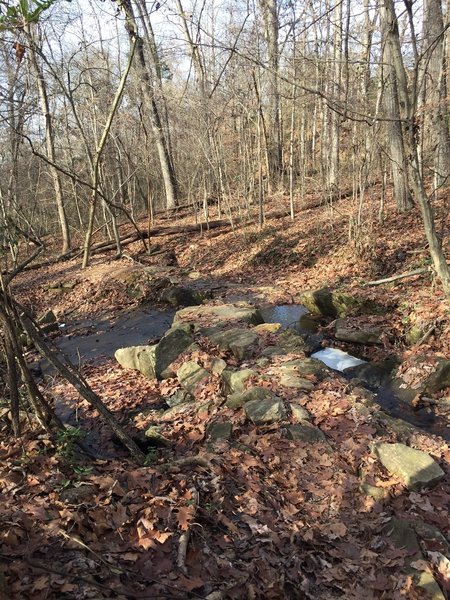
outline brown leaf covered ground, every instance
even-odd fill
[[[415,552],[396,547],[386,533],[386,525],[392,516],[417,524],[424,522],[449,536],[450,451],[443,439],[415,432],[407,443],[432,455],[446,472],[446,478],[430,492],[410,492],[387,473],[370,452],[373,439],[394,442],[397,436],[376,426],[372,409],[355,411],[355,393],[340,376],[318,381],[310,394],[280,388],[268,377],[255,382],[272,388],[287,400],[306,407],[326,436],[329,444],[308,444],[283,438],[283,424],[257,428],[246,421],[243,411],[224,408],[218,376],[211,376],[197,393],[197,400],[182,411],[158,420],[161,396],[177,388],[177,381],[151,382],[136,373],[121,369],[113,359],[87,364],[83,374],[111,409],[130,430],[142,430],[157,421],[169,443],[149,454],[148,466],[136,467],[113,441],[96,413],[56,376],[42,387],[47,396],[75,406],[80,425],[103,451],[103,458],[93,460],[57,447],[46,434],[26,425],[23,440],[12,440],[4,423],[0,449],[0,538],[1,542],[0,597],[38,600],[99,598],[321,599],[413,599],[429,597],[416,585],[407,566]],[[154,241],[175,252],[179,265],[173,273],[195,271],[225,290],[224,295],[259,295],[267,301],[293,303],[302,291],[327,285],[358,293],[387,306],[386,314],[358,319],[358,324],[381,324],[385,333],[383,347],[371,349],[368,357],[379,358],[395,353],[408,361],[418,354],[449,356],[449,311],[438,284],[427,276],[408,279],[391,286],[365,287],[364,282],[427,265],[426,243],[417,213],[397,215],[389,205],[384,225],[377,222],[378,204],[375,196],[365,209],[362,233],[348,241],[349,217],[354,211],[352,200],[300,212],[293,223],[287,218],[268,221],[261,232],[254,226],[212,234],[160,237]],[[122,264],[126,272],[133,263],[128,257],[114,262],[100,255],[86,271],[80,272],[78,260],[23,273],[15,292],[38,314],[52,307],[62,321],[94,315],[111,315],[136,304],[124,285],[108,284],[108,272]],[[432,571],[444,594],[449,592],[449,571],[437,542],[420,538],[424,569]],[[421,347],[405,348],[403,336],[412,312],[437,328]],[[233,438],[212,443],[208,438],[207,425],[218,420],[233,423]],[[361,473],[366,481],[385,490],[384,497],[377,502],[360,491]],[[219,350],[201,344],[194,358],[205,363]],[[69,293],[47,287],[59,281],[74,284]],[[127,248],[127,255],[136,258],[141,249],[137,243]],[[179,552],[187,538],[186,557],[179,565]],[[274,199],[274,209],[287,202],[282,197]]]

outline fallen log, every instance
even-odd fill
[[[408,272],[386,278],[378,280],[367,282],[363,285],[370,286],[376,286],[381,285],[387,283],[391,283],[402,279],[407,278],[418,275],[421,275],[430,271],[430,267],[424,267],[426,268],[421,268]]]

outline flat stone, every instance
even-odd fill
[[[247,417],[254,425],[261,425],[273,423],[285,419],[287,415],[286,410],[282,401],[275,397],[270,399],[254,400],[247,402],[244,406],[244,410]]]
[[[194,399],[187,391],[183,389],[179,389],[173,394],[169,396],[162,396],[167,405],[172,408],[181,404],[189,403],[194,401]]]
[[[305,358],[303,359],[298,359],[292,360],[284,363],[278,368],[282,371],[288,372],[295,371],[297,375],[301,376],[312,375],[318,375],[326,373],[326,368],[321,361],[313,358]]]
[[[140,371],[145,376],[151,379],[155,378],[156,352],[156,345],[136,346],[118,349],[114,355],[119,364],[124,368],[133,369]]]
[[[220,439],[229,439],[232,434],[232,424],[229,422],[218,422],[210,424],[207,430],[207,435],[212,441],[216,441]]]
[[[291,440],[301,441],[310,443],[327,442],[326,438],[323,432],[317,427],[307,422],[303,422],[298,424],[290,425],[286,428],[285,436]]]
[[[214,324],[218,324],[229,321],[240,321],[256,325],[263,323],[264,321],[261,314],[258,309],[248,306],[237,306],[233,304],[224,304],[217,306],[210,306],[188,307],[178,311],[175,315],[174,319],[174,323],[187,320],[197,322],[204,320],[210,321]]]
[[[188,361],[183,364],[177,372],[177,377],[180,383],[188,392],[193,393],[198,386],[203,381],[208,378],[209,374],[206,370],[199,365],[196,361]]]
[[[236,409],[240,408],[250,401],[268,399],[275,397],[274,393],[270,390],[266,388],[262,387],[254,387],[247,390],[240,392],[236,392],[228,396],[226,401],[225,406],[232,409]]]
[[[420,545],[413,527],[409,521],[392,517],[382,530],[383,535],[389,537],[395,547],[408,550],[408,553],[413,554],[420,554]]]
[[[261,351],[261,356],[265,357],[280,356],[285,355],[288,353],[280,346],[269,346],[265,348]]]
[[[378,427],[392,434],[394,434],[399,441],[406,441],[413,435],[421,433],[421,430],[410,423],[399,418],[394,417],[380,410],[375,413],[374,417],[374,421]]]
[[[336,323],[335,335],[336,339],[343,341],[365,345],[381,344],[381,331],[378,329],[353,329],[346,325],[345,322],[338,320]]]
[[[379,443],[374,445],[373,451],[385,468],[392,474],[398,477],[409,490],[417,491],[427,487],[432,487],[438,483],[444,476],[444,472],[430,455],[422,451],[412,448],[400,443],[389,444],[387,443]]]
[[[383,361],[368,363],[364,363],[344,369],[343,373],[347,376],[358,379],[370,386],[378,388],[387,380],[393,371],[398,365],[398,361],[394,359],[388,359]]]
[[[292,415],[293,420],[300,423],[304,421],[308,421],[311,419],[311,415],[307,409],[300,405],[292,403],[289,404]]]
[[[175,285],[165,289],[161,295],[161,300],[169,304],[174,307],[200,305],[206,297],[199,292],[183,286]]]
[[[285,387],[302,390],[303,391],[310,391],[314,389],[314,384],[310,381],[306,379],[297,376],[294,374],[286,373],[281,376],[280,380],[280,384]]]
[[[241,369],[243,370],[235,371],[225,370],[221,373],[224,389],[225,394],[231,394],[235,392],[240,392],[244,391],[246,381],[251,377],[257,374],[254,370],[250,369]]]
[[[222,349],[231,351],[237,359],[242,360],[249,358],[254,355],[258,348],[260,340],[260,337],[255,333],[247,329],[233,328],[225,331],[216,333],[208,337],[211,341]]]
[[[282,325],[279,323],[264,323],[254,327],[254,331],[258,333],[275,333],[279,331],[281,329]]]

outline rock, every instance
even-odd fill
[[[432,361],[426,356],[418,356],[407,371],[400,377],[396,377],[391,381],[392,389],[397,396],[402,400],[406,402],[410,402],[418,395],[433,394],[442,390],[450,386],[450,360],[438,358]],[[423,373],[422,377],[416,381],[415,372]],[[409,381],[414,381],[414,383],[409,383]],[[412,378],[409,377],[412,373]]]
[[[394,546],[400,549],[406,549],[410,555],[420,555],[420,546],[412,524],[408,521],[394,517],[392,517],[382,530],[383,535],[389,537]]]
[[[53,310],[49,310],[37,320],[40,325],[48,324],[57,323],[57,318]]]
[[[385,489],[374,486],[366,482],[362,482],[360,486],[361,492],[367,496],[372,497],[375,501],[379,502],[383,500],[385,495]]]
[[[183,364],[177,372],[177,377],[180,383],[188,392],[193,393],[202,381],[203,381],[209,377],[209,373],[203,368],[195,361],[188,361]]]
[[[232,322],[239,321],[257,325],[264,322],[261,313],[255,308],[248,306],[237,306],[233,304],[226,304],[217,306],[210,306],[188,307],[178,311],[175,315],[174,320],[174,324],[180,321],[207,322],[211,322],[215,324],[222,324],[226,322]]]
[[[227,365],[226,361],[222,359],[218,358],[214,358],[211,363],[211,369],[212,373],[221,375],[225,369],[226,369]]]
[[[136,346],[118,349],[114,355],[119,364],[123,367],[140,371],[145,376],[151,379],[156,377],[155,371],[156,359],[156,345],[148,346]]]
[[[174,285],[174,286],[165,289],[161,295],[161,301],[169,304],[174,307],[185,306],[189,306],[201,305],[206,296],[199,292],[183,286]]]
[[[298,301],[313,314],[318,314],[328,317],[344,317],[356,313],[369,314],[375,312],[380,309],[374,303],[363,298],[341,292],[333,291],[327,288],[323,288],[316,290],[308,291],[301,294]]]
[[[398,477],[407,488],[414,491],[420,490],[426,487],[432,487],[438,483],[444,476],[444,472],[434,460],[434,459],[425,452],[412,448],[400,443],[378,443],[373,446],[373,451],[385,468],[392,474]]]
[[[257,386],[240,392],[235,392],[227,397],[225,404],[228,408],[235,409],[240,408],[250,401],[270,399],[275,397],[274,393],[267,388]]]
[[[195,400],[186,390],[180,389],[176,391],[176,392],[169,396],[163,396],[164,400],[169,407],[172,408],[181,404],[192,402]]]
[[[222,349],[231,351],[237,359],[242,360],[249,358],[254,355],[259,345],[260,339],[258,335],[247,329],[232,328],[225,331],[216,333],[210,336],[208,336],[211,341]]]
[[[192,345],[193,341],[192,337],[179,327],[168,331],[157,345],[155,352],[156,363],[155,364],[155,374],[158,379],[172,377],[175,373],[172,371],[168,370],[169,365],[173,362],[186,350]]]
[[[279,356],[286,355],[287,353],[284,349],[279,346],[271,346],[264,348],[261,353],[261,356],[266,357]]]
[[[279,323],[264,323],[254,327],[254,331],[258,333],[276,333],[281,329],[282,325]]]
[[[326,438],[323,432],[317,427],[305,421],[305,422],[300,423],[288,426],[286,429],[285,435],[288,439],[293,440],[306,442],[311,443],[322,443],[327,442]]]
[[[256,365],[261,368],[265,368],[266,367],[270,364],[270,360],[268,358],[264,357],[263,357],[256,360]]]
[[[59,497],[61,501],[71,504],[80,504],[87,501],[91,500],[95,491],[95,487],[92,485],[79,485],[78,487],[68,488],[65,489],[60,492]]]
[[[250,369],[241,369],[243,370],[236,371],[224,370],[222,373],[222,379],[224,387],[224,391],[226,395],[231,394],[235,392],[240,392],[244,391],[246,381],[251,377],[257,374],[254,370]]]
[[[289,406],[292,414],[292,418],[295,422],[300,423],[304,421],[308,421],[311,419],[311,415],[307,409],[300,405],[292,403],[291,402]]]
[[[283,402],[275,397],[269,399],[255,400],[250,401],[244,404],[244,410],[247,417],[254,425],[261,425],[273,423],[285,419],[287,415]]]
[[[299,353],[311,353],[320,348],[319,338],[316,336],[308,334],[302,334],[290,329],[287,329],[280,334],[279,339],[279,344],[286,352]]]
[[[416,583],[417,587],[424,589],[426,591],[428,600],[446,600],[446,599],[438,584],[431,573],[432,572],[426,571],[420,571],[416,579]]]
[[[294,372],[298,375],[302,376],[313,375],[324,375],[327,371],[322,362],[316,359],[312,358],[305,358],[303,359],[297,359],[285,362],[279,369],[285,372]]]
[[[394,434],[399,441],[407,441],[411,436],[421,432],[422,431],[410,423],[399,418],[394,417],[380,410],[375,413],[374,418],[376,425],[380,427],[383,432],[388,431],[389,433]]]
[[[378,388],[389,379],[390,376],[393,371],[398,365],[398,360],[394,359],[387,359],[387,360],[371,363],[365,363],[352,367],[344,369],[343,373],[348,377],[357,378],[371,387]]]
[[[338,340],[365,345],[380,344],[381,342],[381,333],[379,329],[355,329],[349,328],[343,320],[337,320],[336,323],[335,336]]]
[[[171,444],[170,440],[164,437],[161,432],[161,427],[153,425],[150,425],[145,432],[145,436],[153,445],[158,446],[167,446]]]
[[[217,422],[209,425],[207,429],[207,434],[211,441],[216,441],[220,439],[224,439],[228,440],[232,434],[232,424],[229,422]]]
[[[306,379],[300,377],[294,374],[288,373],[284,373],[280,379],[280,385],[290,388],[298,389],[306,392],[314,390],[314,383]]]

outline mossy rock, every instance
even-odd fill
[[[352,314],[369,314],[373,312],[377,312],[378,307],[373,303],[363,298],[342,292],[332,291],[326,287],[321,289],[304,292],[299,298],[299,302],[312,313],[321,315],[327,317],[345,317]]]

